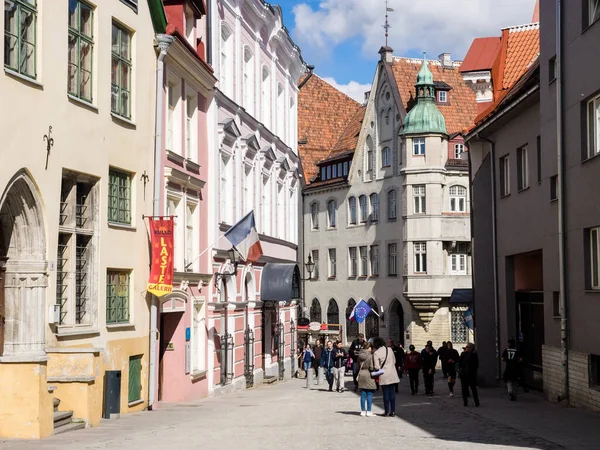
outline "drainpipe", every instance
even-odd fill
[[[206,7],[207,13],[206,17],[207,31],[207,36],[206,43],[207,41],[206,52],[207,64],[212,66],[212,0],[208,0],[206,3]]]
[[[314,74],[315,65],[308,65],[306,66],[309,71],[309,73],[306,78],[302,81],[298,87],[298,90],[302,89],[302,88],[310,79]]]
[[[157,59],[156,79],[155,144],[154,154],[155,158],[154,167],[154,182],[153,215],[156,216],[160,214],[160,210],[162,189],[162,145],[164,110],[163,81],[164,75],[164,59],[170,46],[174,39],[173,37],[165,34],[157,34],[156,38],[160,52]],[[148,409],[151,410],[155,402],[156,372],[157,358],[156,352],[158,308],[158,299],[153,295],[151,299],[150,322],[150,345],[149,392]]]
[[[567,270],[566,245],[566,222],[565,191],[564,140],[563,129],[564,125],[563,116],[563,86],[562,81],[563,77],[562,62],[562,0],[556,0],[556,58],[557,70],[556,91],[557,137],[558,187],[559,191],[558,200],[558,207],[559,211],[558,220],[559,248],[559,278],[561,321],[561,355],[563,374],[562,394],[558,400],[566,400],[569,404],[569,382],[568,337],[569,332],[568,315]]]
[[[490,168],[491,174],[492,196],[492,219],[493,259],[494,296],[495,326],[495,339],[496,361],[496,377],[499,381],[501,377],[500,344],[500,322],[499,318],[500,314],[499,295],[498,266],[498,247],[497,228],[496,173],[495,142],[487,138],[481,137],[478,131],[476,135],[476,139],[486,142],[490,144],[490,151],[491,163]]]

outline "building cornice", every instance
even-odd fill
[[[179,39],[175,39],[167,54],[167,66],[171,65],[180,72],[185,72],[180,74],[185,78],[188,83],[196,81],[198,85],[206,96],[212,91],[217,80],[214,76],[200,60],[191,53],[187,46],[182,43]]]
[[[166,180],[174,182],[179,185],[188,189],[196,190],[198,191],[204,188],[205,184],[205,181],[187,174],[177,169],[172,167],[166,166],[164,169],[164,175]]]

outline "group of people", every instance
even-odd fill
[[[335,385],[336,392],[343,392],[344,388],[344,379],[348,355],[341,341],[332,342],[328,340],[324,349],[320,340],[317,340],[315,347],[311,349],[310,345],[306,344],[302,354],[302,362],[304,371],[308,378],[309,369],[314,368],[316,373],[319,367],[323,367],[329,387],[329,391],[333,391]]]

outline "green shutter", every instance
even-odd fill
[[[141,383],[142,355],[139,355],[130,357],[129,362],[129,371],[128,394],[128,402],[131,403],[136,401],[141,400],[141,390],[142,388]]]

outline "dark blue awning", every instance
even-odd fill
[[[300,299],[300,272],[297,264],[293,263],[267,263],[262,270],[260,286],[260,293],[262,302],[276,302],[283,301],[288,302],[293,299]]]
[[[473,301],[472,289],[454,289],[451,295],[449,302],[451,304],[471,304]]]

